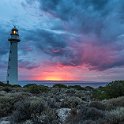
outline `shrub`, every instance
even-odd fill
[[[60,124],[60,123],[57,113],[54,109],[47,108],[46,110],[41,113],[41,115],[35,116],[32,118],[32,122],[35,124]]]
[[[89,103],[89,107],[93,107],[101,110],[105,110],[106,108],[105,104],[101,103],[103,102],[95,101],[93,101]]]
[[[19,102],[15,104],[15,110],[12,116],[12,120],[14,120],[16,122],[24,121],[30,119],[31,119],[32,115],[33,117],[36,116],[38,113],[38,115],[41,114],[41,113],[45,108],[41,100],[40,99],[36,99],[32,100],[28,99],[29,100],[19,101]]]
[[[21,88],[21,85],[15,84],[17,85],[11,85],[11,87],[17,88]]]
[[[31,92],[29,93],[37,94],[45,92],[48,92],[49,90],[50,89],[46,86],[38,85],[40,86],[36,85],[31,85],[29,86],[30,85],[26,86],[27,91]]]
[[[74,108],[82,103],[82,100],[80,98],[76,97],[68,97],[64,99],[61,103],[61,107],[68,108]]]
[[[92,97],[99,100],[108,99],[109,99],[109,96],[107,95],[105,87],[100,87],[102,88],[95,89],[92,93]]]
[[[16,111],[14,111],[12,115],[12,119],[14,122],[18,122],[30,119],[31,115],[30,108],[29,109],[30,105],[30,104],[28,100],[26,101],[20,101],[22,102],[18,101],[20,102],[16,103],[15,107]]]
[[[93,91],[93,96],[94,98],[102,100],[102,99],[117,98],[117,97],[122,96],[124,95],[124,81],[114,81],[108,84],[104,87],[100,87],[97,89]]]
[[[89,120],[90,123],[90,120],[93,120],[91,121],[92,123],[91,124],[98,120],[103,118],[105,116],[105,112],[92,107],[91,108],[89,107],[90,108],[85,107],[79,110],[76,110],[76,109],[72,112],[70,112],[70,114],[67,118],[65,122],[67,124],[82,124],[86,121]],[[88,124],[88,122],[86,123]]]
[[[85,124],[96,124],[96,122],[92,120],[86,120],[82,123]]]
[[[85,113],[85,119],[98,120],[99,118],[103,118],[105,113],[102,111],[92,107],[86,110],[88,111]]]
[[[30,120],[26,120],[26,121],[22,123],[24,124],[32,124],[34,123]]]
[[[31,86],[38,86],[35,84],[29,84],[25,85],[22,87],[27,88]]]
[[[90,91],[94,90],[94,88],[90,86],[86,86],[85,89],[86,90]]]
[[[117,108],[108,112],[106,112],[106,120],[110,122],[110,124],[119,124],[120,122],[124,122],[124,107],[120,107],[122,108]]]
[[[13,90],[11,89],[13,88],[11,88],[7,86],[3,88],[3,91],[6,91],[7,93]]]
[[[0,86],[6,86],[6,84],[0,81]]]
[[[113,98],[117,97],[122,96],[124,95],[124,81],[114,81],[110,83],[106,86],[106,92],[109,97],[109,98]]]
[[[0,96],[0,117],[8,116],[11,112],[12,114],[12,112],[14,108],[14,104],[20,100],[24,98],[22,97],[24,96],[18,95],[7,94],[3,96]]]
[[[124,97],[119,97],[117,98],[113,98],[108,100],[104,100],[103,103],[105,105],[108,110],[110,110],[117,107],[124,107]]]
[[[67,88],[67,86],[63,84],[55,84],[54,83],[53,88]]]
[[[73,88],[77,90],[85,90],[85,88],[84,88],[79,85],[75,85],[73,86],[68,86],[68,88]]]

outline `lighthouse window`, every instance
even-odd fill
[[[14,29],[13,34],[16,34],[16,31]]]

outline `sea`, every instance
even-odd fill
[[[108,82],[102,82],[88,81],[39,81],[33,80],[35,81],[31,81],[27,80],[29,81],[19,81],[19,85],[23,86],[29,84],[33,84],[42,85],[46,86],[51,87],[55,84],[63,84],[68,86],[72,86],[79,85],[83,87],[89,86],[92,87],[97,88],[101,86],[104,86],[108,84]]]

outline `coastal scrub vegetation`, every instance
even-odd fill
[[[100,87],[94,90],[93,95],[94,98],[102,100],[103,99],[105,99],[116,98],[120,96],[124,96],[124,81],[112,81],[112,82],[107,84],[106,86],[102,87]]]
[[[9,123],[28,124],[123,124],[124,122],[124,81],[114,81],[112,82],[107,84],[106,86],[97,88],[76,86],[69,86],[62,84],[55,84],[55,85],[51,87],[43,86],[44,85],[29,84],[24,86],[4,84],[5,83],[0,82],[0,123],[2,123],[2,121]]]

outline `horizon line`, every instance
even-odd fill
[[[39,81],[50,82],[99,82],[103,83],[112,82],[110,81],[91,81],[79,80],[19,80],[19,82],[22,81],[36,81],[41,82]]]

